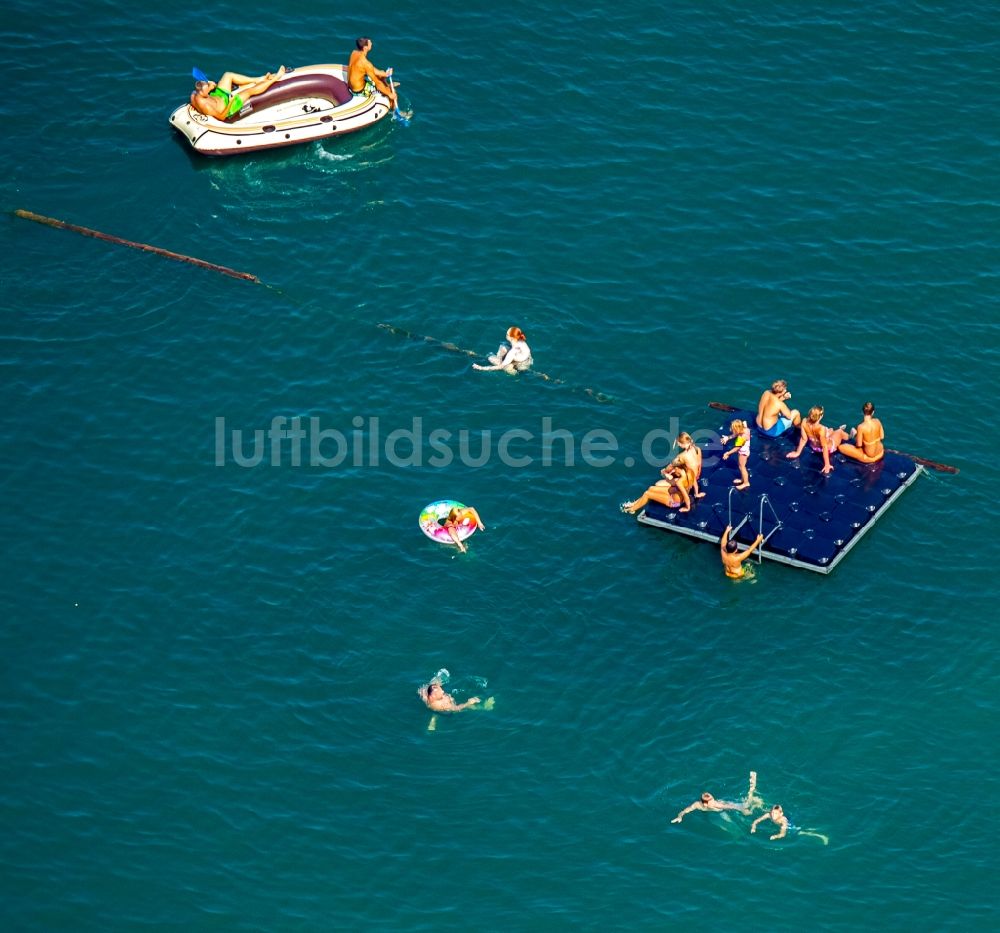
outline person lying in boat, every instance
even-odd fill
[[[384,71],[375,68],[373,64],[366,58],[373,45],[372,40],[367,37],[358,37],[356,41],[356,49],[351,52],[347,73],[349,90],[355,95],[369,95],[376,89],[390,99],[394,108],[398,107],[397,95],[394,89],[381,79],[392,77],[392,68]]]
[[[694,481],[694,474],[683,466],[672,464],[661,471],[662,479],[648,488],[641,497],[631,502],[624,502],[620,508],[623,513],[634,514],[641,509],[651,500],[672,508],[679,508],[680,513],[690,511],[691,501],[688,493]]]
[[[874,417],[875,409],[873,403],[869,401],[862,406],[863,421],[850,433],[854,443],[841,443],[838,448],[839,452],[853,459],[866,463],[874,463],[883,459],[885,451],[882,442],[884,438],[884,431],[881,421]]]
[[[796,450],[786,454],[786,458],[794,459],[800,456],[807,442],[813,451],[822,455],[824,465],[822,471],[825,475],[833,470],[829,455],[836,452],[841,444],[849,439],[845,424],[834,430],[822,425],[821,420],[825,411],[822,406],[814,406],[810,411],[806,419],[800,423],[800,441]]]
[[[757,546],[763,542],[763,535],[759,534],[753,543],[741,553],[737,541],[728,539],[732,528],[728,524],[720,540],[720,556],[726,575],[732,579],[742,579],[746,573],[744,563],[753,553]]]
[[[511,326],[506,333],[506,339],[509,345],[501,344],[496,353],[488,357],[490,365],[473,364],[474,369],[482,371],[494,371],[501,370],[511,373],[524,371],[528,369],[532,362],[531,350],[526,341],[526,335],[519,327]]]
[[[778,437],[794,426],[800,425],[801,417],[799,410],[789,409],[786,403],[791,397],[785,380],[776,380],[770,389],[763,392],[759,402],[755,423],[758,429],[767,436]]]
[[[231,72],[225,72],[218,82],[210,81],[197,81],[190,99],[191,107],[205,115],[222,121],[239,112],[249,99],[262,93],[285,74],[285,67],[281,66],[276,74],[271,73],[255,78]]]
[[[746,797],[742,803],[731,802],[717,799],[710,793],[704,792],[699,799],[681,811],[670,822],[680,824],[686,814],[696,811],[720,812],[726,810],[738,810],[745,815],[749,815],[756,800],[754,796],[758,774],[752,770],[749,775],[749,787]]]

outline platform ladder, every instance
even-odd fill
[[[756,549],[757,564],[762,564],[762,548],[774,534],[782,528],[782,523],[766,493],[762,493],[759,497],[759,512],[758,529],[763,529],[763,516],[765,504],[770,511],[774,518],[775,526],[767,534]],[[743,525],[749,522],[751,518],[751,512],[746,512],[738,525],[733,526],[733,517],[732,498],[734,493],[738,491],[735,487],[731,487],[728,496],[728,524],[731,530],[729,540],[733,540]]]

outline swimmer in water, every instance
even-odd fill
[[[770,840],[777,840],[785,837],[789,828],[789,823],[788,819],[784,814],[782,805],[776,804],[766,813],[754,820],[751,826],[750,832],[755,834],[758,824],[766,820],[770,820],[780,828],[778,832],[770,836]]]
[[[474,524],[478,530],[484,531],[485,527],[477,511],[471,507],[453,507],[444,521],[443,526],[448,532],[454,542],[462,553],[467,553],[467,547],[458,535],[459,528],[463,525]]]
[[[506,336],[509,346],[502,344],[498,349],[496,353],[488,357],[490,365],[473,364],[474,369],[482,371],[493,371],[502,370],[511,374],[527,370],[532,362],[531,350],[526,342],[526,335],[518,326],[510,326],[507,331]]]
[[[481,702],[479,697],[473,697],[461,704],[456,703],[453,696],[445,691],[439,680],[435,679],[417,689],[417,693],[429,708],[436,712],[457,712],[476,705]]]
[[[758,774],[753,770],[749,774],[749,785],[747,794],[743,804],[716,799],[711,793],[703,792],[700,798],[681,811],[672,819],[671,823],[681,823],[685,815],[697,810],[709,812],[719,812],[727,810],[736,810],[741,812],[745,815],[749,815],[754,801],[754,795]]]
[[[727,525],[720,542],[720,555],[727,577],[734,579],[740,579],[747,575],[744,563],[752,555],[754,551],[764,540],[763,535],[759,534],[753,543],[740,553],[738,543],[734,540],[729,540],[729,535],[731,531],[731,526]]]

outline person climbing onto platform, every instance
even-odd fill
[[[720,556],[727,577],[734,579],[742,579],[747,573],[743,563],[752,555],[754,551],[764,540],[764,536],[760,533],[755,540],[748,548],[741,552],[739,550],[738,541],[728,539],[732,528],[728,524],[720,540]]]
[[[850,437],[846,430],[846,425],[839,426],[836,430],[828,428],[821,423],[824,412],[823,406],[815,406],[810,409],[807,417],[800,425],[800,440],[796,450],[786,454],[786,458],[792,459],[799,458],[807,442],[813,451],[822,455],[824,466],[821,473],[827,474],[833,471],[833,467],[830,461],[830,455],[838,450],[838,447]]]
[[[745,421],[738,419],[734,419],[730,426],[731,435],[723,435],[720,439],[724,445],[732,438],[735,446],[722,455],[723,461],[734,453],[738,453],[738,464],[740,472],[740,479],[734,481],[735,489],[744,490],[749,488],[750,484],[747,466],[750,449],[750,441],[751,437],[749,428]]]
[[[881,421],[874,417],[875,409],[873,402],[869,401],[862,406],[863,420],[850,434],[855,443],[841,443],[838,447],[838,451],[846,456],[864,463],[874,463],[883,459],[885,451],[882,442],[884,438],[884,431]]]
[[[753,770],[749,774],[749,785],[746,797],[742,803],[731,802],[717,799],[710,793],[704,791],[700,798],[682,810],[670,822],[680,824],[685,815],[694,811],[719,812],[727,810],[737,810],[746,815],[750,814],[756,801],[754,795],[758,774]]]
[[[798,410],[791,409],[785,404],[791,397],[785,380],[781,379],[775,381],[770,389],[763,392],[759,401],[755,423],[758,429],[764,434],[771,437],[778,437],[794,426],[798,426],[801,420],[801,416]]]

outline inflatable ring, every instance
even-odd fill
[[[464,504],[454,500],[440,500],[431,503],[424,507],[419,518],[419,525],[424,534],[439,543],[454,544],[454,540],[447,530],[441,523],[446,519],[452,508],[467,508]],[[473,534],[477,526],[471,519],[465,518],[457,530],[457,534],[460,540],[465,540]]]

